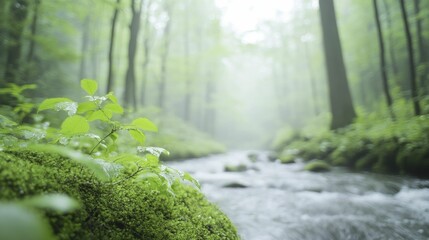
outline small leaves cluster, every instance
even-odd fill
[[[113,93],[109,93],[104,96],[96,96],[98,85],[96,81],[84,78],[81,82],[81,88],[88,94],[85,101],[79,103],[67,98],[50,98],[45,100],[39,105],[38,112],[49,110],[65,111],[68,115],[61,124],[59,137],[54,141],[69,142],[64,139],[84,136],[99,140],[88,154],[94,154],[96,148],[102,146],[106,151],[115,149],[106,147],[106,143],[108,139],[114,143],[118,137],[117,132],[121,130],[125,130],[137,141],[143,145],[145,141],[145,132],[155,132],[158,130],[155,124],[146,118],[139,118],[135,119],[130,123],[124,124],[113,119],[114,115],[121,115],[125,112],[123,108],[119,103]],[[103,123],[107,131],[104,136],[100,136],[94,133],[89,133],[91,128],[90,124],[97,121]]]
[[[0,88],[0,94],[6,98],[8,98],[10,102],[12,102],[13,106],[12,110],[10,114],[14,115],[18,122],[22,122],[23,119],[31,113],[35,106],[35,104],[31,102],[30,98],[25,97],[23,93],[28,90],[33,90],[38,87],[34,84],[27,84],[20,86],[13,83],[9,83],[5,88]]]

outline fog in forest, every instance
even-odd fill
[[[2,213],[20,216],[22,208],[45,209],[42,215],[28,213],[29,224],[44,236],[36,239],[51,239],[49,233],[61,238],[100,239],[195,239],[269,239],[429,239],[429,218],[429,0],[65,0],[0,0],[0,238],[27,239],[24,235],[2,235],[1,230],[24,223],[4,220]],[[92,204],[96,192],[112,202],[113,207],[102,201]],[[130,208],[121,212],[111,210],[126,201]],[[64,200],[68,203],[65,211],[54,204]],[[37,185],[39,181],[56,183],[51,186]],[[73,219],[61,214],[76,211]],[[129,218],[145,214],[149,210],[148,218]],[[216,203],[221,209],[214,209],[210,202]],[[153,222],[160,222],[159,229],[153,227]],[[59,214],[52,217],[51,210]]]

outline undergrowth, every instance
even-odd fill
[[[347,127],[336,131],[321,130],[312,134],[295,134],[293,138],[285,138],[284,142],[287,143],[277,147],[277,151],[280,159],[297,158],[302,158],[306,160],[321,159],[326,161],[333,165],[346,166],[356,170],[371,171],[381,173],[414,175],[415,176],[429,178],[429,115],[425,115],[410,117],[406,115],[400,116],[393,120],[387,117],[381,117],[375,114],[366,114],[358,118],[354,123]]]

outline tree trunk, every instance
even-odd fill
[[[7,27],[8,29],[8,11],[9,7],[8,6],[9,2],[2,0],[4,1],[0,1],[0,54],[1,52],[0,56],[0,76],[4,76],[4,75],[6,56],[7,47],[6,44],[7,44],[8,32]],[[2,84],[2,80],[0,80],[0,85]],[[1,79],[4,77],[0,77]]]
[[[116,3],[111,23],[110,39],[108,57],[108,71],[107,84],[106,93],[108,93],[112,91],[114,86],[114,70],[113,57],[115,41],[116,24],[118,17],[120,0],[116,0]]]
[[[85,17],[83,24],[83,29],[81,45],[81,55],[79,71],[79,81],[84,78],[89,77],[87,76],[86,65],[87,65],[86,58],[88,49],[89,41],[89,32],[90,18],[90,14],[87,14]]]
[[[390,92],[387,74],[387,70],[385,58],[385,52],[383,36],[382,29],[379,17],[379,11],[377,3],[377,0],[373,0],[374,15],[376,22],[376,26],[377,30],[378,38],[380,53],[380,68],[382,76],[383,89],[389,111],[392,118],[393,119],[394,118],[394,114],[391,106],[393,102],[391,97]]]
[[[31,24],[31,37],[32,37],[30,41],[29,49],[27,57],[27,62],[30,63],[33,59],[34,55],[35,45],[34,37],[36,36],[37,30],[37,24],[39,13],[39,8],[41,1],[42,0],[35,0],[34,7],[34,12]]]
[[[144,106],[146,102],[146,88],[147,84],[148,68],[150,61],[150,54],[151,50],[150,43],[150,33],[151,35],[150,28],[150,9],[152,2],[153,1],[148,0],[146,8],[146,15],[144,24],[144,39],[143,37],[144,61],[142,67],[142,75],[143,73],[142,80],[140,94],[140,101],[142,106]]]
[[[322,28],[323,42],[328,79],[329,97],[332,116],[331,129],[336,129],[344,127],[352,123],[353,120],[356,116],[352,101],[347,79],[345,65],[343,59],[341,46],[337,26],[333,0],[319,0],[321,22]]]
[[[423,71],[419,71],[419,75],[418,77],[420,85],[421,92],[420,95],[425,95],[427,92],[427,88],[426,90],[427,85],[426,81],[428,80],[428,71],[429,57],[427,49],[427,45],[424,40],[423,33],[423,24],[422,17],[418,15],[420,15],[420,7],[421,1],[419,0],[414,0],[414,8],[416,19],[417,17],[416,23],[417,41],[419,52],[419,66],[421,66]]]
[[[136,0],[132,0],[131,2],[132,18],[130,26],[130,36],[128,48],[128,66],[126,74],[125,85],[125,91],[123,97],[125,107],[132,105],[135,110],[137,107],[136,93],[135,70],[135,58],[137,47],[137,42],[139,30],[141,13],[142,12],[143,0],[140,1],[140,4],[136,10]]]
[[[20,71],[20,63],[22,43],[22,35],[24,31],[25,23],[28,13],[28,4],[27,0],[13,0],[10,6],[9,20],[8,33],[9,39],[6,52],[6,66],[4,80],[6,81],[0,85],[4,85],[8,82],[20,83],[22,81]]]
[[[165,94],[166,88],[167,66],[167,62],[169,53],[170,41],[171,16],[171,7],[168,2],[167,4],[166,2],[166,10],[168,17],[168,18],[163,31],[163,36],[164,40],[163,47],[163,51],[161,57],[160,81],[159,84],[158,106],[161,108],[165,108]]]
[[[389,52],[391,60],[392,67],[393,73],[394,76],[397,77],[399,72],[398,69],[397,63],[395,49],[394,50],[394,45],[393,28],[392,19],[390,13],[389,5],[387,2],[387,0],[383,0],[386,14],[386,19],[389,32]]]
[[[414,59],[413,44],[413,43],[409,26],[407,13],[404,0],[400,0],[400,5],[403,23],[406,36],[406,42],[409,58],[410,83],[411,87],[411,93],[414,111],[415,115],[420,115],[421,111],[418,96],[417,87],[416,72]]]
[[[190,12],[189,10],[190,6],[189,1],[187,1],[185,7],[185,12],[184,16],[185,20],[184,40],[184,44],[185,62],[184,60],[185,68],[185,78],[186,84],[185,91],[184,112],[184,120],[189,122],[190,120],[191,97],[191,93],[192,83],[190,73],[190,39],[189,35],[190,33],[189,18]]]

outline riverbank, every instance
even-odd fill
[[[286,132],[279,136],[274,148],[277,152],[279,159],[284,161],[285,163],[295,158],[301,158],[307,161],[318,159],[336,166],[345,166],[357,171],[370,171],[379,173],[412,175],[423,178],[429,178],[429,115],[420,116],[404,119],[398,119],[394,120],[388,119],[362,119],[351,125],[346,128],[335,131],[323,131],[312,134],[305,134]]]

